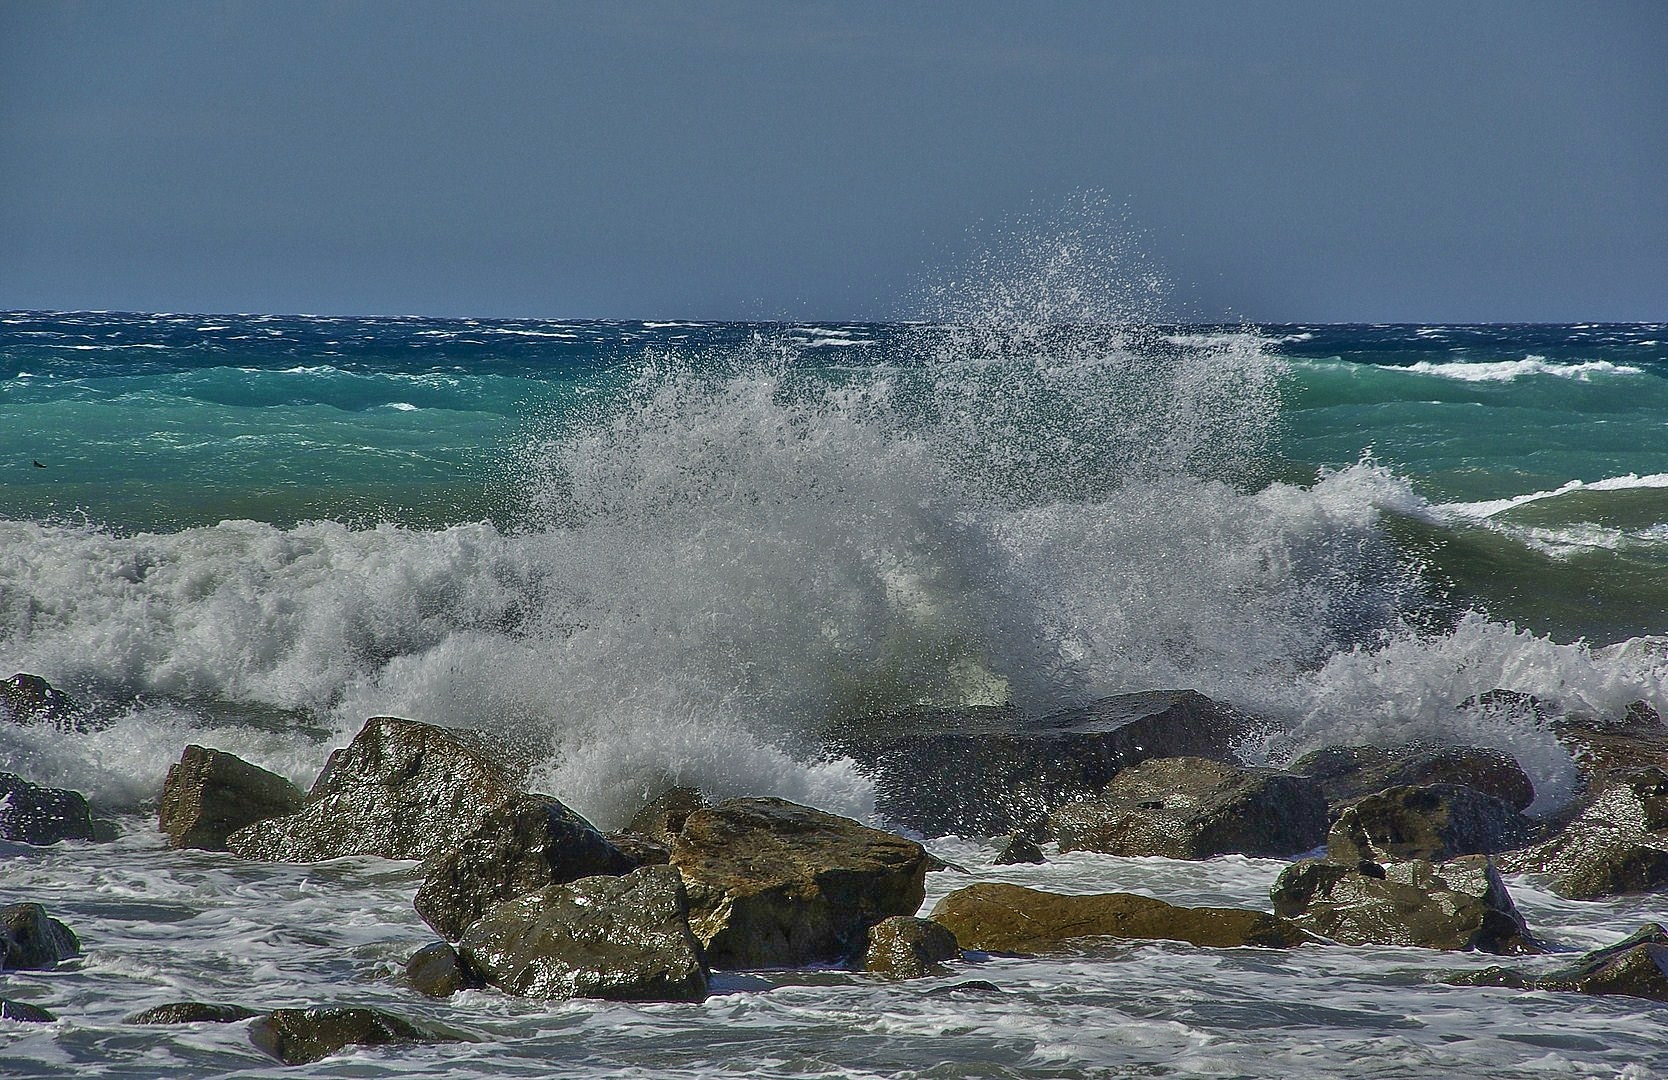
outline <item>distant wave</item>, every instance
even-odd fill
[[[1600,360],[1575,363],[1556,363],[1539,356],[1531,356],[1514,361],[1472,362],[1459,361],[1443,362],[1421,361],[1400,369],[1408,372],[1468,382],[1510,382],[1528,376],[1544,375],[1586,381],[1597,375],[1636,375],[1645,373],[1642,368]]]

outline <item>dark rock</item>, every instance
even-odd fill
[[[178,763],[170,767],[164,782],[159,809],[159,824],[173,847],[225,850],[227,835],[258,822],[295,813],[302,807],[303,795],[289,780],[246,762],[232,754],[196,745],[188,745]]]
[[[899,979],[913,979],[943,973],[942,962],[959,958],[961,954],[955,935],[941,923],[910,916],[892,916],[869,928],[867,947],[862,958],[861,968],[866,972]]]
[[[623,831],[670,848],[674,837],[681,831],[684,823],[690,813],[708,805],[699,789],[687,787],[672,787],[638,811]]]
[[[1615,945],[1589,953],[1573,965],[1537,976],[1496,967],[1465,973],[1446,980],[1457,985],[1492,986],[1598,995],[1623,995],[1668,1002],[1668,931],[1659,924],[1650,924]]]
[[[928,837],[948,834],[987,836],[1038,829],[1053,806],[1099,791],[1122,768],[1156,757],[1193,756],[1232,762],[1232,741],[1246,730],[1245,719],[1194,691],[1157,691],[1120,695],[1033,721],[1008,708],[925,709],[873,717],[830,739],[831,748],[854,759],[876,782],[876,810],[884,819]]]
[[[428,865],[426,878],[413,903],[420,916],[446,940],[457,941],[470,925],[498,903],[554,885],[594,876],[623,874],[636,868],[636,863],[611,844],[589,822],[552,797],[520,793],[488,812],[474,832],[459,839],[455,847],[432,858]]]
[[[1553,891],[1569,899],[1592,899],[1606,896],[1653,891],[1668,883],[1668,771],[1653,767],[1611,777],[1610,787],[1560,833],[1536,846],[1508,856],[1503,860],[1510,870],[1551,874]]]
[[[1327,837],[1327,858],[1333,862],[1350,863],[1365,860],[1382,863],[1420,859],[1437,862],[1468,854],[1493,854],[1521,845],[1528,837],[1532,825],[1503,800],[1457,783],[1393,787],[1367,796],[1343,810]]]
[[[999,994],[1004,993],[997,985],[985,980],[968,980],[953,984],[933,987],[925,991],[925,996],[935,997],[944,996],[950,996],[963,993],[977,993],[982,994],[995,993]]]
[[[333,1008],[280,1009],[259,1017],[250,1024],[249,1037],[254,1046],[285,1064],[298,1065],[320,1060],[349,1046],[405,1045],[454,1041],[451,1037],[416,1025],[402,1018],[378,1009],[351,1007]]]
[[[11,678],[0,682],[0,718],[21,725],[49,724],[61,730],[80,730],[86,726],[86,717],[73,701],[41,677],[19,672]]]
[[[1120,772],[1100,794],[1056,808],[1048,822],[1063,852],[1081,849],[1122,856],[1162,856],[1180,859],[1201,859],[1230,852],[1259,856],[1280,856],[1314,849],[1326,838],[1327,806],[1318,781],[1269,769],[1250,769],[1192,757],[1152,759]]]
[[[163,1004],[128,1016],[123,1022],[136,1025],[168,1025],[198,1023],[234,1023],[260,1015],[256,1011],[232,1004],[205,1003],[190,1001]]]
[[[1582,797],[1573,809],[1577,812],[1610,789],[1614,784],[1643,769],[1668,769],[1668,725],[1646,702],[1636,702],[1622,717],[1607,721],[1585,718],[1562,718],[1553,726],[1558,738],[1570,752],[1583,784]]]
[[[1148,897],[1125,893],[1062,895],[1009,884],[985,882],[952,892],[937,904],[930,917],[952,931],[962,948],[1021,955],[1066,951],[1083,946],[1081,939],[1101,937],[1181,941],[1203,947],[1292,947],[1313,939],[1289,920],[1255,910],[1228,908],[1182,908]]]
[[[1305,755],[1288,766],[1289,771],[1319,780],[1329,804],[1345,807],[1366,796],[1391,787],[1437,784],[1462,784],[1506,802],[1515,810],[1524,810],[1534,801],[1533,783],[1514,758],[1501,751],[1486,748],[1421,745],[1408,745],[1394,748],[1330,746]]]
[[[869,927],[891,915],[914,915],[923,900],[927,857],[922,845],[837,816],[775,798],[736,799],[690,813],[673,844],[672,859],[688,890],[692,926],[714,967],[730,969],[784,967],[848,960],[864,947]]]
[[[670,847],[630,833],[608,833],[604,837],[636,867],[655,865],[667,865],[670,860]]]
[[[0,908],[0,970],[48,970],[61,961],[80,954],[80,944],[75,934],[62,922],[49,916],[42,905],[34,903],[19,903]]]
[[[90,810],[84,797],[73,791],[37,786],[13,774],[0,773],[0,839],[36,845],[48,845],[64,840],[91,840],[96,836]]]
[[[1423,861],[1357,866],[1310,860],[1294,864],[1281,874],[1271,893],[1276,912],[1318,935],[1346,945],[1390,945],[1514,954],[1542,951],[1527,929],[1493,863],[1484,856],[1468,856],[1440,865]]]
[[[687,897],[677,872],[669,867],[646,867],[621,877],[594,877],[556,886],[503,903],[468,929],[458,949],[465,963],[489,983],[513,994],[544,998],[601,998],[615,1000],[701,1001],[706,997],[708,976],[699,945],[690,929]]]
[[[239,856],[277,861],[307,862],[353,855],[369,855],[392,859],[425,859],[455,849],[464,838],[478,832],[486,816],[520,793],[521,771],[510,764],[508,757],[479,733],[447,729],[401,718],[373,717],[347,747],[334,751],[297,814],[260,822],[229,835],[226,847]]]
[[[48,1023],[57,1021],[57,1017],[46,1009],[26,1003],[0,998],[0,1020],[29,1023]]]
[[[1036,843],[1025,836],[1016,834],[1005,838],[999,847],[993,861],[995,865],[1042,864],[1047,861],[1043,853]]]
[[[464,961],[454,948],[446,942],[435,942],[420,949],[408,959],[405,969],[406,979],[414,989],[428,997],[445,998],[461,990],[481,988],[486,984]]]

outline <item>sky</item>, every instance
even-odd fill
[[[0,0],[0,309],[445,315],[542,318],[879,319],[919,315],[922,290],[1015,227],[1089,200],[1170,284],[1168,308],[1184,318],[1284,322],[1668,321],[1668,2],[1371,2],[760,2],[152,2]]]

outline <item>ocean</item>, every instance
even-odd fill
[[[1011,703],[1032,716],[1120,691],[1191,687],[1268,722],[1242,756],[1274,765],[1326,743],[1454,742],[1511,751],[1537,784],[1536,813],[1553,813],[1575,793],[1575,766],[1545,725],[1457,708],[1496,687],[1534,694],[1553,712],[1607,720],[1641,699],[1668,714],[1668,325],[1188,325],[1056,318],[1033,307],[971,304],[928,322],[877,324],[769,324],[16,312],[0,314],[0,671],[43,675],[109,724],[77,734],[0,724],[0,770],[84,792],[122,831],[112,844],[0,845],[0,902],[40,901],[81,935],[86,957],[53,973],[0,975],[1,993],[57,1012],[56,1025],[0,1024],[0,1076],[459,1075],[858,1077],[1301,1076],[1638,1077],[1668,1074],[1662,1007],[1645,1001],[1445,986],[1440,978],[1491,959],[1408,949],[1196,950],[1161,942],[1108,945],[1089,957],[968,960],[950,978],[903,984],[833,970],[722,974],[704,1005],[528,1002],[484,990],[433,1003],[398,985],[402,959],[433,936],[410,909],[416,867],[367,859],[285,867],[166,847],[154,821],[162,777],[188,742],[223,748],[308,786],[325,758],[374,714],[485,728],[535,751],[535,784],[609,829],[674,783],[722,796],[771,794],[873,821],[873,788],[854,764],[822,749],[843,723],[904,706]],[[238,1025],[138,1029],[122,1016],[179,998],[250,1005],[369,1004],[452,1026],[478,1042],[354,1052],[292,1071],[264,1060]],[[944,837],[928,846],[987,880],[1265,908],[1280,862],[1230,856],[1196,864],[1071,853],[1038,867],[997,867],[987,839]],[[1606,945],[1668,912],[1659,896],[1576,903],[1510,878],[1529,925],[1563,951]],[[931,874],[928,905],[969,878]]]

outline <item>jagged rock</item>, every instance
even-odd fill
[[[17,903],[0,908],[0,970],[44,970],[52,968],[60,961],[80,954],[80,944],[75,934],[62,922],[49,916],[42,905],[35,903]]]
[[[397,1016],[372,1007],[280,1009],[256,1018],[249,1026],[249,1039],[255,1047],[285,1064],[298,1065],[320,1060],[348,1046],[373,1046],[432,1043],[456,1040],[449,1036],[417,1025]]]
[[[1446,981],[1457,985],[1492,986],[1598,995],[1623,995],[1668,1002],[1668,930],[1659,924],[1649,924],[1619,943],[1587,954],[1573,965],[1540,975],[1527,974],[1499,967],[1493,967],[1452,977]]]
[[[36,845],[48,845],[64,840],[92,840],[96,834],[89,807],[85,798],[77,792],[37,786],[13,774],[0,773],[0,839]]]
[[[474,832],[461,838],[453,849],[437,854],[428,864],[426,877],[413,902],[419,915],[446,940],[457,941],[468,927],[498,903],[554,885],[592,876],[625,874],[638,865],[610,843],[590,823],[553,797],[520,793],[488,812]]]
[[[1290,772],[1311,777],[1320,782],[1328,802],[1335,807],[1347,806],[1366,796],[1391,787],[1445,783],[1462,784],[1505,801],[1515,810],[1524,810],[1534,801],[1533,783],[1513,756],[1490,748],[1415,745],[1392,748],[1329,746],[1303,756],[1287,767]]]
[[[1065,951],[1082,945],[1081,939],[1103,937],[1181,941],[1204,947],[1292,947],[1313,939],[1286,919],[1251,909],[1177,907],[1149,897],[1125,893],[1063,895],[1002,883],[984,882],[950,893],[935,906],[930,918],[948,927],[963,948],[1022,955]]]
[[[41,1007],[6,999],[0,999],[0,1020],[28,1023],[47,1023],[54,1022],[58,1019],[53,1013]]]
[[[1231,763],[1233,739],[1245,732],[1245,719],[1194,691],[1156,691],[1121,695],[1033,720],[1009,708],[924,709],[872,717],[831,738],[831,748],[854,759],[876,782],[876,812],[890,822],[929,837],[950,834],[986,836],[1022,831],[1034,835],[1053,806],[1099,791],[1121,769],[1155,757],[1194,756]]]
[[[620,877],[594,877],[556,886],[503,903],[469,928],[458,948],[464,963],[489,983],[513,994],[543,998],[585,997],[618,1000],[700,1001],[706,997],[708,977],[700,946],[690,930],[688,900],[678,873],[670,867],[646,867]]]
[[[405,971],[407,980],[414,989],[428,997],[444,998],[464,989],[482,988],[485,984],[448,942],[435,942],[418,950],[407,961]]]
[[[1643,769],[1653,768],[1668,769],[1668,726],[1650,705],[1642,701],[1636,703],[1621,717],[1608,721],[1584,718],[1562,718],[1553,727],[1560,741],[1569,749],[1583,783],[1582,800],[1573,808],[1578,811],[1606,792],[1616,783]]]
[[[1058,807],[1049,817],[1049,827],[1064,852],[1081,849],[1122,856],[1162,856],[1180,859],[1201,859],[1229,853],[1276,857],[1311,850],[1325,840],[1328,808],[1317,781],[1270,769],[1245,768],[1193,757],[1151,759],[1120,772],[1099,794]]]
[[[159,825],[173,847],[225,850],[227,835],[258,822],[295,813],[302,807],[303,795],[290,781],[226,752],[189,744],[178,763],[170,767],[164,782],[159,809]]]
[[[1553,892],[1570,899],[1592,899],[1611,895],[1653,891],[1668,883],[1668,771],[1652,767],[1611,778],[1611,786],[1559,834],[1534,847],[1510,854],[1503,860],[1509,869],[1550,874]]]
[[[708,805],[699,789],[687,787],[673,787],[640,809],[623,831],[669,848],[673,839],[681,830],[689,814]]]
[[[24,673],[18,673],[9,679],[0,682],[0,718],[21,725],[49,724],[61,730],[80,730],[87,726],[87,719],[75,703],[42,677]]]
[[[604,838],[632,862],[634,868],[653,865],[667,865],[670,860],[670,847],[630,833],[607,833]]]
[[[169,1025],[195,1023],[234,1023],[260,1015],[256,1011],[232,1004],[205,1003],[190,1001],[163,1004],[125,1017],[124,1023],[138,1025]]]
[[[688,888],[691,925],[715,968],[788,967],[848,959],[863,948],[869,927],[889,916],[915,914],[923,900],[927,857],[922,845],[837,816],[775,798],[736,799],[690,813],[673,843],[672,861]]]
[[[1462,855],[1498,853],[1517,846],[1527,839],[1532,825],[1503,800],[1457,783],[1391,787],[1367,796],[1342,811],[1327,837],[1327,859],[1348,865],[1363,860],[1382,863],[1420,859],[1439,863]]]
[[[1041,864],[1048,861],[1036,843],[1025,836],[1016,834],[1003,839],[993,860],[994,865]]]
[[[942,973],[942,962],[959,958],[961,954],[955,935],[943,924],[911,916],[892,916],[869,928],[867,946],[860,965],[864,971],[895,979],[912,979]]]
[[[1291,865],[1280,875],[1271,893],[1276,912],[1315,934],[1346,945],[1373,944],[1517,954],[1541,951],[1526,927],[1492,861],[1483,856],[1466,856],[1438,866],[1427,861],[1411,861],[1382,866],[1368,861],[1352,866],[1312,859]]]
[[[426,859],[455,848],[466,837],[476,832],[489,814],[520,793],[521,772],[481,734],[391,717],[371,718],[348,746],[333,752],[298,813],[257,823],[229,835],[226,848],[243,857],[280,861],[307,862],[352,855],[369,855],[392,859]]]

